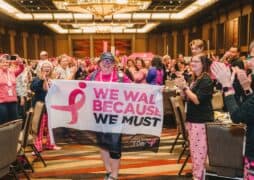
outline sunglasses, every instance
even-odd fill
[[[102,59],[102,62],[109,64],[113,64],[113,61],[110,59]]]

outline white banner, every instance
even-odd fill
[[[52,128],[63,127],[72,128],[82,130],[89,130],[99,132],[108,132],[128,134],[146,134],[160,137],[163,123],[163,112],[162,87],[160,86],[142,84],[126,83],[86,81],[64,80],[54,80],[48,92],[46,99],[47,113],[48,113],[50,134],[52,139]]]

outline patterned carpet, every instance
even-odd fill
[[[42,162],[35,162],[34,164],[35,172],[30,174],[31,179],[75,179],[79,180],[83,179],[88,180],[92,180],[103,179],[105,173],[102,162],[100,159],[98,148],[92,146],[78,145],[62,145],[62,150],[46,151],[41,154],[47,163],[47,167],[43,167]],[[172,129],[164,129],[161,138],[161,142],[159,152],[157,153],[145,151],[133,152],[125,152],[122,154],[122,158],[119,179],[123,180],[134,179],[143,180],[184,179],[192,179],[186,176],[178,177],[177,174],[186,156],[184,156],[179,164],[176,162],[182,147],[181,145],[177,145],[173,153],[169,153],[170,148],[176,134],[176,130]],[[184,169],[183,174],[190,173],[191,171],[191,163],[189,161]],[[28,155],[31,161],[33,157],[30,152]]]

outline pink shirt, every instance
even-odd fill
[[[134,82],[137,83],[146,83],[146,73],[144,71],[140,70],[134,73],[133,74],[134,78]]]
[[[16,77],[24,70],[24,66],[22,63],[17,70],[6,69],[8,70],[6,71],[2,71],[4,70],[0,69],[0,103],[16,102],[17,101],[16,84]]]
[[[94,81],[112,82],[118,82],[119,78],[118,75],[118,73],[115,69],[111,74],[101,74],[101,70],[100,72],[99,70],[95,77]],[[123,73],[123,82],[126,83],[131,83],[130,79]],[[90,74],[89,74],[87,78],[86,79],[86,80],[90,80],[91,78],[91,76],[93,72]]]

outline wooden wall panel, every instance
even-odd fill
[[[173,37],[171,33],[169,33],[168,40],[168,56],[169,54],[172,58],[173,56],[173,47],[174,49],[173,44]]]
[[[217,48],[220,49],[224,49],[224,23],[220,23],[222,24],[218,24],[217,27]]]
[[[119,53],[119,55],[130,55],[131,53],[131,48],[132,50],[131,44],[131,42],[132,44],[131,39],[115,39],[115,51],[116,49]]]
[[[95,57],[99,57],[101,54],[102,52],[103,54],[103,43],[106,42],[107,42],[107,51],[111,51],[111,39],[94,39],[94,55]]]
[[[177,43],[178,41],[177,46],[177,54],[184,54],[185,48],[185,44],[184,37],[182,32],[179,32],[177,35]]]
[[[138,52],[147,52],[148,50],[147,45],[148,47],[148,43],[146,42],[148,42],[147,38],[136,38],[135,41],[135,50],[133,51]]]
[[[84,39],[78,40],[74,39],[76,40],[72,40],[72,46],[73,56],[76,57],[80,58],[89,57],[90,55],[90,43],[89,39]]]
[[[55,40],[56,44],[56,56],[58,56],[62,54],[66,54],[65,53],[69,54],[69,50],[68,41],[67,37],[66,40],[64,35],[64,38],[58,38],[58,36]]]
[[[248,40],[248,15],[243,15],[245,16],[241,16],[239,19],[239,45],[242,46],[247,46],[248,42],[247,44]]]
[[[44,36],[39,36],[38,45],[38,50],[39,52],[43,50],[47,50],[46,49],[45,46],[46,48],[45,44],[45,40]]]
[[[10,38],[8,34],[3,34],[2,37],[2,41],[3,45],[2,43],[2,49],[4,53],[10,53]]]
[[[155,54],[162,56],[164,55],[164,49],[163,38],[162,34],[155,34],[157,35],[156,38],[156,44],[153,44],[156,46],[156,50]]]
[[[22,38],[21,33],[17,33],[15,37],[15,53],[17,54],[21,57],[25,56],[24,55],[23,46],[23,42]]]
[[[55,51],[55,42],[53,37],[51,36],[46,36],[45,39],[45,49],[48,53],[49,57],[53,57],[56,56]]]
[[[250,15],[250,39],[249,40],[250,42],[254,40],[254,13],[253,11]]]
[[[156,46],[155,46],[157,42],[156,37],[154,34],[149,34],[148,39],[148,51],[153,53],[156,54]]]
[[[34,38],[32,37],[30,37],[26,40],[28,40],[27,43],[28,49],[27,47],[28,51],[27,54],[28,52],[28,59],[35,59],[36,57],[35,53],[35,49]]]

